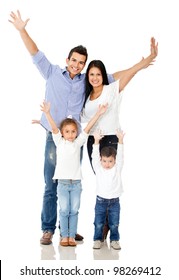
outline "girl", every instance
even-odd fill
[[[57,148],[57,159],[55,171],[53,178],[58,180],[58,195],[60,210],[60,223],[61,237],[60,246],[76,246],[75,237],[77,230],[78,212],[80,205],[80,200],[82,188],[81,183],[82,173],[81,175],[80,160],[80,151],[82,146],[88,138],[88,133],[95,123],[106,110],[107,108],[107,104],[98,107],[96,112],[82,132],[78,136],[78,126],[77,122],[73,119],[67,118],[61,122],[60,128],[58,128],[52,117],[50,113],[50,103],[45,102],[41,105],[41,109],[44,113],[52,129],[52,133],[53,139]]]

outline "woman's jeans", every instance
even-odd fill
[[[60,216],[59,214],[60,220],[60,232],[62,237],[71,237],[75,238],[77,231],[78,215],[78,211],[80,207],[80,201],[82,189],[81,182],[81,180],[64,180],[60,179],[59,181],[58,179],[58,186],[57,191],[58,189],[58,195],[60,210]]]
[[[97,240],[103,240],[103,228],[105,224],[106,220],[106,214],[108,214],[108,223],[110,230],[110,241],[118,241],[120,238],[119,231],[118,231],[120,215],[120,205],[119,198],[107,199],[97,196],[96,199],[95,211],[95,215],[94,226],[95,226],[94,241]]]
[[[52,137],[52,133],[48,131],[47,130],[46,137],[45,155],[44,164],[44,172],[45,188],[43,198],[43,202],[41,216],[41,229],[44,231],[51,231],[53,234],[56,228],[57,214],[57,190],[58,180],[53,180],[54,173],[56,164],[56,147]],[[82,158],[82,148],[81,150],[81,160]]]

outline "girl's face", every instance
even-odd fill
[[[101,159],[101,164],[104,169],[110,169],[114,166],[116,161],[114,157],[113,156],[105,157],[107,156],[102,156]]]
[[[73,124],[67,124],[69,125],[65,125],[62,129],[61,133],[64,139],[69,141],[72,142],[76,139],[78,131],[77,132],[77,127]]]
[[[93,87],[97,87],[102,85],[103,81],[102,73],[101,73],[100,69],[96,67],[92,67],[89,71],[88,76],[89,82]]]

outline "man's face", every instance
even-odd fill
[[[66,61],[67,65],[67,69],[69,72],[71,78],[74,78],[77,74],[82,73],[80,72],[84,69],[86,61],[86,56],[84,55],[82,55],[76,52],[73,52],[72,56],[71,56],[69,60],[67,57]]]

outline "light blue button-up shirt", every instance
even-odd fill
[[[45,100],[51,104],[51,114],[58,128],[62,120],[70,116],[80,122],[80,116],[82,109],[84,101],[85,95],[85,74],[80,74],[76,75],[72,80],[65,66],[63,69],[56,65],[51,64],[42,51],[38,51],[32,58],[34,64],[35,64],[39,71],[46,81]],[[51,131],[51,128],[48,122],[44,113],[42,113],[40,123],[46,130]],[[109,74],[109,82],[113,82],[114,80],[113,76]]]

